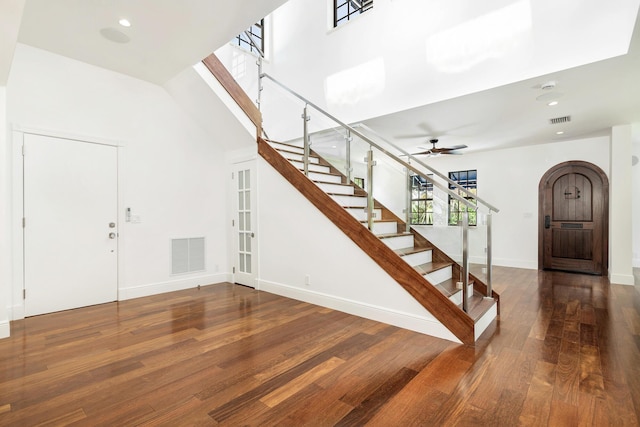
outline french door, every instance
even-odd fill
[[[234,200],[235,211],[232,223],[234,235],[234,282],[255,288],[255,280],[257,276],[257,248],[255,236],[256,224],[256,172],[255,161],[234,164],[232,176],[232,192]]]

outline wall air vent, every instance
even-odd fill
[[[564,117],[559,117],[550,119],[550,124],[557,124],[566,123],[571,121],[571,116],[562,116]]]
[[[195,238],[180,238],[171,240],[172,265],[171,274],[180,274],[205,270],[205,237],[197,237]]]

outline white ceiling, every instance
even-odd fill
[[[428,138],[435,137],[441,139],[440,146],[469,145],[467,152],[550,142],[587,136],[607,134],[612,126],[627,123],[640,123],[640,27],[636,24],[630,50],[626,55],[440,102],[368,120],[364,123],[411,151],[427,145]],[[17,41],[88,63],[162,85],[187,67],[197,62],[227,42],[241,31],[285,2],[279,0],[26,0]],[[535,98],[552,91],[562,93],[559,105],[550,107]],[[103,29],[130,39],[129,43],[115,43],[100,35]],[[570,114],[572,121],[564,125],[549,125],[549,119]],[[554,90],[542,90],[539,85],[550,80],[557,82]],[[128,18],[133,25],[129,28],[118,26],[119,18]],[[2,5],[2,15],[11,10]],[[556,130],[563,130],[565,135],[557,136]],[[24,0],[8,0],[19,5]]]
[[[236,35],[281,5],[284,0],[26,0],[18,40],[19,42],[155,83],[162,84],[187,67],[193,65],[230,40]],[[115,43],[102,36],[100,31],[104,30],[131,40],[126,43]],[[126,29],[117,23],[123,17],[131,22],[132,26]]]

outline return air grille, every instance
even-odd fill
[[[562,116],[564,117],[559,117],[550,119],[550,123],[553,124],[557,124],[566,123],[571,121],[571,116]]]
[[[172,274],[180,274],[205,270],[205,237],[198,237],[196,238],[190,238],[172,239],[171,243],[172,251]]]

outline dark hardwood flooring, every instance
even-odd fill
[[[184,426],[215,425],[296,426],[385,426],[482,425],[637,426],[640,418],[640,287],[612,285],[600,277],[495,267],[494,286],[501,295],[501,316],[474,347],[461,345],[240,286],[223,284],[34,317],[12,323],[12,337],[0,341],[0,426],[66,425],[109,426],[149,425]]]

